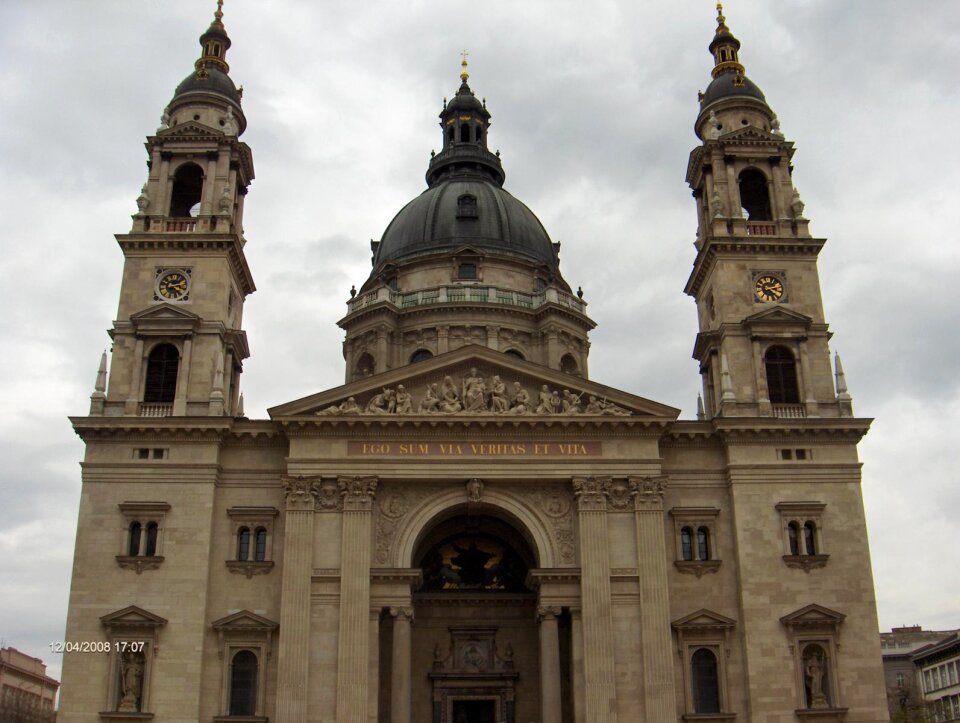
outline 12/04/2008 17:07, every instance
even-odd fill
[[[145,648],[145,642],[141,641],[57,641],[49,643],[52,653],[59,654],[77,652],[81,653],[142,652]]]

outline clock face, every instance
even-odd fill
[[[784,288],[782,280],[774,275],[764,274],[757,278],[755,285],[755,294],[758,300],[765,302],[771,302],[780,300],[784,292]]]
[[[160,296],[165,299],[172,300],[176,300],[180,299],[186,294],[188,287],[188,279],[185,274],[179,271],[173,271],[164,274],[159,280],[157,288]]]

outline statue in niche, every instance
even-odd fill
[[[441,385],[441,392],[439,406],[441,412],[448,413],[455,413],[461,411],[463,407],[455,385],[450,376],[445,376]]]
[[[366,413],[394,413],[396,405],[396,396],[394,390],[384,387],[382,392],[377,394],[368,401],[366,408]]]
[[[396,395],[396,403],[395,412],[398,414],[407,414],[412,413],[412,395],[406,391],[404,386],[401,384],[397,386]]]
[[[808,696],[808,708],[829,708],[829,703],[823,687],[825,668],[824,660],[818,647],[814,647],[804,661],[804,667]]]
[[[418,410],[421,413],[435,413],[439,412],[440,396],[437,383],[433,383],[428,385],[426,389],[425,394],[419,405]]]
[[[138,652],[126,652],[120,656],[120,701],[118,707],[118,712],[141,712],[142,686],[145,663],[143,654]]]
[[[469,376],[464,378],[462,384],[462,390],[463,406],[466,411],[487,411],[486,392],[486,385],[484,379],[479,376],[476,368],[471,368]]]
[[[520,382],[516,381],[513,384],[513,397],[511,401],[510,414],[526,414],[531,412],[531,407],[530,394],[521,386]]]
[[[468,481],[466,484],[467,497],[470,502],[477,503],[481,501],[484,485],[482,480],[474,478]]]
[[[506,384],[496,375],[492,377],[490,388],[490,403],[492,411],[496,413],[506,413],[509,409],[510,403],[506,393]]]

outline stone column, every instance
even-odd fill
[[[180,360],[176,388],[175,398],[172,412],[174,416],[185,416],[187,413],[187,403],[189,387],[189,376],[191,368],[192,352],[192,339],[188,337],[183,342],[183,352]]]
[[[449,326],[437,326],[437,353],[440,354],[447,352],[449,349]]]
[[[752,346],[755,380],[757,391],[758,407],[758,411],[761,416],[772,416],[772,409],[766,377],[765,365],[761,352],[761,347],[759,338],[751,337]]]
[[[635,507],[640,593],[641,644],[646,721],[675,720],[676,710],[667,569],[664,528],[663,494],[666,484],[666,477],[630,477],[627,484],[635,497]]]
[[[338,482],[343,502],[339,625],[337,671],[337,723],[367,723],[367,707],[369,636],[371,529],[372,504],[377,486],[376,477],[339,477]]]
[[[571,658],[573,698],[573,723],[584,723],[585,717],[584,705],[583,632],[581,611],[577,609],[570,609],[571,623]]]
[[[131,373],[128,398],[125,403],[125,414],[130,415],[135,415],[139,414],[139,404],[141,396],[142,370],[144,358],[144,342],[142,338],[137,338],[134,347],[134,355],[131,361]]]
[[[616,723],[617,717],[614,662],[613,629],[606,503],[606,491],[610,485],[610,478],[573,478],[573,487],[578,507],[581,560],[581,579],[584,674],[584,723]]]
[[[391,690],[391,723],[410,723],[411,719],[411,625],[413,618],[413,607],[390,607],[390,613],[394,620],[393,625],[392,673]]]
[[[803,399],[805,406],[806,413],[808,417],[819,417],[818,406],[813,381],[813,377],[810,371],[810,364],[806,338],[801,338],[798,345],[799,349],[800,365],[801,377],[798,381],[800,388],[803,392]]]
[[[370,608],[369,623],[368,684],[367,708],[368,718],[368,723],[378,723],[379,717],[379,691],[381,683],[379,676],[380,660],[380,629],[382,609],[374,605]]]
[[[561,607],[544,606],[537,609],[537,617],[539,624],[541,691],[541,723],[561,723],[561,697],[558,618],[561,613]],[[392,723],[398,723],[395,719]]]
[[[284,559],[282,570],[277,691],[277,723],[307,723],[307,698],[310,646],[310,601],[312,566],[313,532],[315,501],[320,482],[320,477],[298,477],[283,478],[286,495],[286,505],[284,525]]]
[[[487,347],[493,350],[499,350],[499,327],[495,326],[486,326],[487,338]]]
[[[390,368],[387,357],[388,351],[388,330],[386,326],[379,326],[376,331],[376,348],[375,373],[381,373]]]

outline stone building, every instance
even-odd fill
[[[71,419],[86,448],[67,640],[98,642],[103,655],[66,654],[62,711],[71,723],[102,720],[450,723],[591,723],[621,721],[887,721],[857,446],[870,421],[855,417],[839,363],[832,367],[816,262],[825,239],[814,237],[789,173],[794,150],[759,88],[747,77],[721,10],[712,43],[713,77],[695,115],[698,141],[686,167],[699,225],[693,269],[684,289],[698,305],[699,332],[692,341],[704,384],[702,408],[695,419],[679,419],[679,410],[589,378],[589,306],[563,279],[556,245],[532,211],[505,190],[501,158],[487,149],[491,113],[470,88],[465,62],[460,86],[440,115],[443,148],[428,163],[426,191],[402,208],[373,247],[372,269],[343,316],[345,385],[274,406],[263,421],[243,417],[239,382],[248,347],[242,323],[244,302],[255,286],[244,252],[243,211],[254,170],[250,148],[240,139],[248,123],[225,57],[230,44],[219,7],[193,72],[180,84],[148,142],[149,170],[130,232],[116,236],[125,260],[110,366],[103,360],[88,416]]]
[[[927,645],[914,653],[911,659],[916,668],[918,678],[922,687],[923,698],[928,716],[926,720],[939,722],[960,721],[960,633],[955,632],[941,641]]]
[[[27,655],[12,647],[0,648],[0,723],[53,723],[56,719],[55,704],[60,683],[46,674],[46,666],[40,659]]]
[[[910,723],[927,720],[927,711],[924,699],[924,690],[912,657],[915,653],[949,637],[957,631],[937,631],[925,630],[919,625],[894,627],[890,632],[880,634],[881,648],[890,718],[893,723]]]

